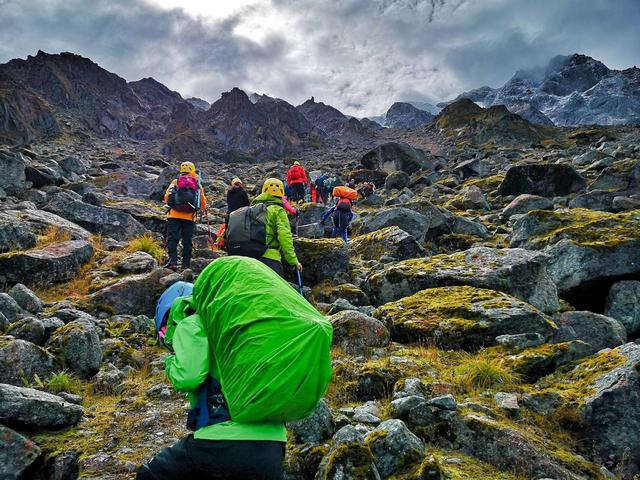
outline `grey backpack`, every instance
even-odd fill
[[[259,258],[265,253],[269,246],[266,241],[266,224],[267,206],[263,203],[259,203],[255,205],[243,207],[236,210],[230,214],[225,233],[225,249],[229,255],[240,255],[255,258]]]

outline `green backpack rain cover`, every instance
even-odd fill
[[[231,419],[237,422],[285,422],[298,420],[309,415],[325,392],[331,377],[330,349],[332,341],[332,327],[329,321],[312,306],[288,283],[267,266],[256,260],[247,257],[231,256],[215,260],[199,275],[194,287],[193,296],[176,299],[172,305],[166,338],[171,341],[176,322],[190,314],[199,315],[209,338],[210,354],[209,374],[219,381],[229,408]]]

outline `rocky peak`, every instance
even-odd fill
[[[197,97],[191,97],[186,99],[186,101],[195,107],[201,110],[208,110],[211,106],[211,104],[205,100],[201,99]]]
[[[386,126],[393,128],[417,128],[425,125],[433,121],[434,117],[431,113],[419,109],[409,103],[401,102],[395,102],[386,113]]]
[[[148,108],[156,106],[171,106],[176,103],[184,101],[181,95],[176,91],[172,91],[163,84],[151,77],[140,79],[139,81],[129,82],[129,85],[141,101],[144,106]]]
[[[602,63],[590,57],[579,54],[574,54],[566,57],[558,56],[551,60],[547,68],[544,81],[540,88],[544,92],[555,95],[564,96],[576,91],[583,92],[594,86],[605,77],[610,74],[610,70]]]

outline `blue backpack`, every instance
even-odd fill
[[[193,284],[183,281],[179,281],[167,288],[163,293],[158,301],[156,308],[155,322],[156,324],[156,331],[158,338],[161,342],[163,341],[169,313],[172,304],[176,298],[191,295],[193,290]]]

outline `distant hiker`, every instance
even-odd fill
[[[190,407],[187,417],[187,428],[193,432],[157,454],[151,461],[138,469],[136,480],[180,480],[199,479],[278,480],[282,478],[287,435],[285,423],[299,420],[311,414],[325,392],[331,377],[330,353],[332,333],[331,323],[286,282],[265,265],[251,258],[232,256],[218,259],[207,266],[193,285],[182,282],[165,290],[156,308],[156,329],[164,346],[173,351],[165,361],[167,375],[175,390],[188,394]]]
[[[336,204],[324,213],[321,218],[321,224],[324,224],[328,217],[332,215],[333,223],[332,237],[341,237],[345,243],[348,243],[348,228],[353,218],[352,206],[352,202],[356,200],[358,196],[357,192],[351,188],[343,186],[338,186],[333,189],[333,197],[337,200]]]
[[[358,194],[363,198],[367,198],[373,194],[375,190],[375,186],[373,183],[369,182],[365,182],[361,187],[357,189]]]
[[[164,201],[170,208],[167,221],[167,243],[169,259],[166,268],[177,268],[178,260],[178,242],[182,240],[183,253],[182,258],[182,269],[190,268],[192,248],[192,239],[198,210],[206,210],[207,202],[203,188],[200,183],[194,164],[190,162],[183,162],[180,166],[179,177],[172,181],[164,196]]]
[[[352,179],[349,179],[347,184],[346,186],[350,188],[355,190],[356,186],[356,184],[355,179],[351,178]]]
[[[255,198],[249,207],[243,207],[230,214],[225,236],[225,247],[229,255],[236,255],[252,257],[261,261],[282,276],[284,275],[281,259],[283,255],[287,263],[302,271],[302,266],[298,260],[294,249],[290,223],[283,204],[284,190],[283,182],[275,178],[269,178],[264,183],[261,194]]]
[[[287,177],[287,182],[291,192],[289,199],[293,201],[300,201],[304,200],[305,194],[305,185],[310,183],[309,182],[307,173],[298,161],[294,161],[292,167],[288,170]]]
[[[317,198],[319,202],[327,205],[330,201],[330,195],[332,190],[335,185],[336,181],[336,177],[331,177],[326,174],[321,174],[315,181],[315,185],[317,193]]]
[[[227,216],[234,211],[242,207],[248,206],[250,203],[247,193],[240,179],[236,177],[231,182],[231,188],[227,192]]]

